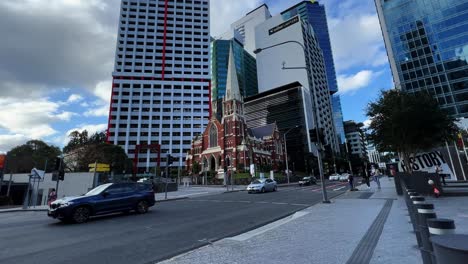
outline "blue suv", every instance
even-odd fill
[[[155,204],[155,195],[151,184],[137,183],[109,183],[98,186],[82,196],[74,197],[66,197],[52,202],[48,211],[48,216],[59,219],[66,222],[70,221],[78,223],[86,222],[91,216],[119,212],[130,212],[132,209],[141,214],[148,212],[149,208]]]

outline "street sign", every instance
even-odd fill
[[[95,163],[97,164],[93,163],[88,165],[90,169],[89,172],[109,172],[110,170],[110,166],[109,164]]]

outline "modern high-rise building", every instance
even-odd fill
[[[339,146],[333,118],[330,92],[328,86],[323,53],[319,46],[318,40],[311,25],[307,20],[301,19],[298,15],[286,20],[282,15],[277,15],[269,19],[256,27],[256,48],[260,50],[256,57],[257,61],[257,69],[259,85],[259,92],[263,92],[292,83],[297,81],[303,86],[309,89],[313,106],[311,109],[306,109],[311,113],[315,113],[314,123],[310,125],[310,129],[318,128],[323,129],[325,136],[325,144],[329,144],[334,152],[339,152]]]
[[[209,61],[210,55],[209,0],[186,1],[166,0],[122,0],[119,19],[111,102],[108,125],[108,141],[123,147],[128,156],[136,161],[139,173],[149,171],[157,165],[158,154],[146,146],[159,144],[163,153],[172,154],[175,158],[173,166],[183,165],[184,153],[190,150],[192,138],[197,135],[201,134],[209,119],[210,108],[210,76]],[[166,165],[165,154],[161,158],[161,167]]]
[[[222,114],[222,101],[226,92],[226,87],[230,47],[232,47],[239,85],[241,95],[245,98],[254,95],[258,93],[258,87],[256,61],[254,57],[249,54],[244,48],[242,44],[235,38],[227,40],[219,39],[212,41],[211,46],[211,65],[212,87],[212,107],[215,108],[218,120],[221,120]]]
[[[299,15],[301,19],[308,21],[314,31],[320,47],[323,53],[328,84],[328,87],[332,96],[332,105],[335,127],[339,143],[345,143],[345,136],[343,124],[343,115],[341,106],[340,95],[335,94],[338,90],[336,75],[329,33],[325,6],[321,4],[317,1],[313,2],[309,1],[303,1],[290,8],[280,13],[284,19],[288,19],[297,15]]]
[[[349,153],[359,156],[360,158],[367,159],[367,148],[365,135],[363,129],[363,123],[357,123],[353,121],[345,121],[344,126],[346,137],[347,142],[350,147],[348,150]]]
[[[400,0],[375,0],[375,2],[396,88],[406,92],[413,93],[424,91],[433,95],[438,101],[441,107],[447,110],[455,117],[468,117],[468,0],[420,0],[416,1]]]
[[[245,50],[251,54],[254,58],[256,56],[254,52],[256,47],[255,42],[255,27],[258,25],[271,18],[271,13],[270,13],[267,5],[264,4],[246,14],[244,17],[238,20],[231,24],[231,29],[230,33],[240,37],[238,38],[243,45]]]

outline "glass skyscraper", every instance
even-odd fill
[[[438,101],[442,108],[447,109],[454,117],[468,117],[468,0],[375,0],[381,26],[396,88],[406,92],[413,93],[425,91],[433,95]]]
[[[343,116],[340,99],[339,95],[335,94],[338,90],[338,88],[332,50],[331,47],[327,21],[325,7],[317,2],[303,1],[281,13],[284,18],[288,19],[299,14],[301,18],[308,21],[313,28],[323,54],[329,90],[330,91],[332,104],[334,120],[337,136],[341,144],[345,142],[345,133],[343,123]]]
[[[238,76],[240,92],[244,98],[254,95],[258,93],[258,86],[256,62],[255,58],[246,51],[241,43],[237,41],[238,40],[234,38],[228,40],[220,39],[212,41],[211,46],[211,61],[212,83],[212,101],[214,102],[213,107],[215,107],[218,119],[220,119],[222,112],[221,110],[222,104],[220,103],[226,92],[226,87],[228,64],[230,46],[233,46],[234,60]]]

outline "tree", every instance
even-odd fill
[[[131,167],[128,165],[132,162],[128,158],[124,150],[119,146],[106,143],[106,136],[104,132],[97,132],[90,136],[86,130],[82,131],[83,132],[74,131],[69,134],[70,141],[64,148],[64,153],[67,153],[66,164],[68,169],[72,171],[89,171],[88,165],[96,162],[110,164],[111,170],[117,173],[121,173],[124,171],[127,173],[131,172]]]
[[[430,94],[426,93],[409,94],[396,90],[382,91],[377,101],[369,103],[367,110],[367,114],[371,121],[369,128],[370,134],[370,138],[380,152],[394,152],[398,153],[403,161],[406,168],[412,173],[411,161],[410,160],[415,154],[421,151],[426,151],[439,146],[445,142],[453,139],[458,129],[453,118],[444,110],[439,107],[438,103]]]
[[[46,171],[49,172],[53,171],[55,158],[62,153],[58,147],[49,145],[41,140],[30,140],[24,144],[16,147],[11,150],[7,153],[7,167],[6,171],[14,173],[30,173],[33,168],[43,170],[47,160],[47,166]]]

